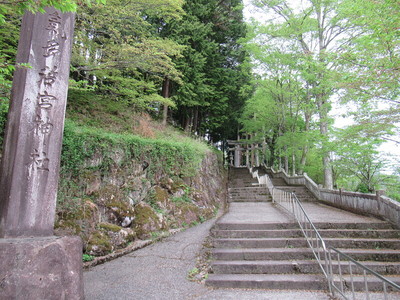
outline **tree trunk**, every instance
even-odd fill
[[[333,176],[331,164],[330,153],[329,149],[328,149],[325,140],[322,144],[323,156],[322,160],[324,171],[324,187],[328,189],[333,189]],[[323,100],[324,96],[319,94],[317,98],[317,103],[319,112],[320,124],[320,132],[323,138],[328,139],[328,114],[327,103]]]
[[[303,147],[302,151],[302,155],[300,160],[299,173],[301,176],[304,172],[304,170],[306,163],[307,155],[309,150],[309,146],[307,144]],[[305,112],[305,131],[308,133],[310,129],[310,127],[311,113],[307,112]]]
[[[285,155],[284,158],[284,169],[287,174],[289,174],[289,160],[287,155]]]
[[[162,96],[165,98],[169,98],[169,91],[170,81],[168,77],[165,77],[162,88]],[[163,116],[162,125],[165,126],[167,125],[168,111],[168,106],[169,105],[165,104],[163,106]]]
[[[290,175],[295,176],[296,172],[296,163],[295,154],[292,154],[292,174]]]
[[[197,105],[194,109],[194,114],[193,125],[192,130],[194,134],[196,134],[198,130],[198,126],[199,114],[199,108]]]

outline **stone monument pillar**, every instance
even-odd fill
[[[6,299],[83,299],[82,270],[82,241],[77,237],[54,237],[53,233],[62,139],[69,73],[69,68],[74,26],[74,13],[62,13],[52,8],[47,8],[44,14],[26,13],[23,19],[17,57],[17,63],[29,64],[29,68],[19,68],[15,71],[0,175],[0,295]]]
[[[235,144],[234,157],[234,166],[236,167],[240,167],[241,163],[241,158],[242,154],[241,151],[240,146],[238,143],[236,146]]]
[[[255,165],[255,148],[254,144],[251,144],[250,148],[251,150],[250,149],[251,157],[251,166],[254,167]]]
[[[250,163],[249,156],[250,158],[249,153],[249,146],[250,145],[246,144],[246,150],[245,154],[246,160],[246,167],[249,167],[250,165]]]

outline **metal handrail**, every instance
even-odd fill
[[[352,268],[352,264],[361,269],[363,274],[366,299],[370,300],[370,291],[367,278],[367,272],[380,280],[383,284],[384,300],[388,299],[388,288],[394,290],[400,291],[400,286],[365,266],[339,250],[332,247],[327,248],[325,242],[308,216],[301,203],[294,193],[285,191],[274,187],[271,180],[268,175],[259,176],[257,171],[253,172],[251,168],[248,169],[252,172],[253,177],[257,177],[260,185],[265,185],[272,196],[272,201],[278,204],[294,216],[300,227],[324,275],[328,281],[329,291],[334,297],[336,292],[346,299],[356,299],[356,293],[354,283],[354,272]],[[342,268],[342,263],[341,256],[349,261],[350,281],[350,288],[347,288],[348,284],[344,279]],[[339,275],[334,275],[332,252],[336,253],[337,259],[336,259]],[[348,298],[346,294],[347,289],[351,294],[353,298]],[[335,284],[339,280],[339,285]]]
[[[310,219],[305,211],[303,206],[294,193],[285,191],[280,189],[274,188],[272,196],[273,202],[278,204],[290,213],[293,214],[301,229],[322,271],[324,275],[328,278],[329,276],[329,263],[328,252],[324,241],[316,228]]]
[[[400,286],[384,277],[376,272],[370,269],[364,265],[358,262],[348,255],[337,249],[333,247],[328,247],[329,254],[329,258],[330,274],[333,274],[333,266],[337,264],[338,270],[338,275],[334,276],[331,276],[331,281],[330,285],[332,289],[332,293],[337,292],[346,299],[356,299],[356,296],[360,294],[359,292],[355,291],[354,274],[357,273],[356,267],[358,268],[363,276],[363,285],[365,289],[364,292],[366,299],[370,299],[370,295],[371,289],[368,281],[367,274],[373,275],[381,281],[384,293],[384,300],[388,299],[388,290],[395,290],[400,291]],[[350,278],[350,284],[346,281],[343,275],[343,270],[342,270],[345,266],[349,268]],[[333,254],[336,254],[336,264],[334,264],[332,258]],[[344,260],[347,260],[348,264],[344,265]]]

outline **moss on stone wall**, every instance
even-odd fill
[[[163,231],[194,225],[213,216],[224,197],[224,175],[217,154],[202,143],[183,141],[152,140],[129,135],[101,133],[93,129],[79,127],[68,121],[66,128],[62,156],[57,210],[56,233],[61,235],[70,234],[80,235],[84,241],[85,253],[96,256],[103,255],[125,246],[135,239],[147,239]]]

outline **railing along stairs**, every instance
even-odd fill
[[[323,239],[305,211],[303,206],[294,193],[275,188],[271,180],[267,174],[259,176],[258,171],[254,171],[249,168],[253,178],[257,178],[260,185],[266,187],[271,195],[273,203],[278,204],[295,217],[322,271],[328,282],[329,292],[335,297],[339,295],[346,299],[359,299],[360,296],[365,295],[365,299],[375,299],[370,286],[372,281],[368,281],[368,277],[373,276],[380,282],[383,293],[383,299],[388,300],[390,296],[389,292],[400,292],[400,286],[353,259],[348,255],[333,247],[327,247]],[[357,273],[362,273],[363,281],[361,292],[359,286],[356,291],[355,276]],[[346,281],[343,272],[345,262],[348,267],[349,277]],[[376,285],[373,289],[376,290]]]

